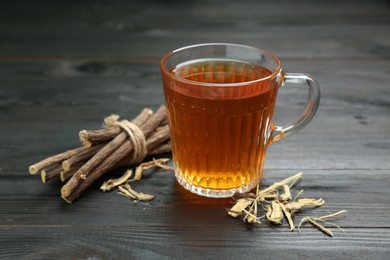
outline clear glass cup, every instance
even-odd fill
[[[188,190],[199,195],[219,198],[232,196],[236,192],[246,192],[252,189],[260,182],[263,172],[266,151],[269,145],[305,127],[315,115],[320,99],[320,90],[317,81],[307,74],[289,73],[283,72],[281,63],[277,57],[266,51],[256,48],[242,45],[221,43],[210,43],[184,47],[169,53],[162,58],[160,66],[170,129],[175,175],[179,183]],[[298,120],[279,126],[273,123],[273,114],[279,87],[288,85],[307,86],[309,91],[308,100],[304,112]]]

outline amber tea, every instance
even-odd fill
[[[251,188],[256,185],[262,174],[262,167],[268,142],[277,89],[270,84],[268,80],[254,85],[240,89],[231,86],[215,87],[206,86],[200,89],[189,82],[184,81],[176,90],[168,87],[164,87],[169,118],[172,140],[172,148],[178,177],[193,186],[207,189],[226,190],[243,187]],[[237,83],[250,81],[269,76],[272,72],[265,68],[233,60],[196,60],[178,66],[170,72],[182,79],[193,81],[218,84],[223,83]]]
[[[314,100],[308,104],[307,111],[313,114],[304,114],[298,123],[285,127],[274,127],[272,119],[276,100],[277,92],[283,81],[285,75],[282,71],[280,62],[274,56],[261,50],[247,46],[230,44],[201,44],[180,49],[166,55],[161,62],[161,67],[165,98],[167,106],[175,174],[179,183],[189,190],[197,194],[209,197],[230,197],[236,192],[245,192],[255,187],[259,182],[262,176],[266,151],[269,144],[282,138],[298,127],[302,128],[313,117],[318,101]],[[312,90],[312,96],[320,93]]]

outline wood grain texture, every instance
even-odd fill
[[[44,186],[32,178],[10,178],[4,182],[6,189],[2,189],[0,207],[8,211],[1,214],[0,237],[2,257],[18,256],[55,258],[63,254],[67,258],[76,258],[98,256],[102,258],[120,258],[132,252],[139,257],[166,257],[181,258],[191,253],[195,257],[205,255],[212,257],[238,256],[250,249],[251,255],[266,253],[273,257],[280,257],[289,249],[291,258],[300,258],[302,254],[310,258],[320,254],[327,257],[334,257],[338,254],[358,255],[377,257],[385,256],[389,252],[390,238],[388,216],[390,212],[389,192],[390,177],[387,171],[371,173],[366,171],[306,171],[304,179],[294,190],[304,189],[306,197],[323,197],[326,201],[326,206],[315,209],[307,209],[297,215],[296,221],[307,215],[322,215],[345,209],[349,210],[348,217],[337,218],[332,222],[345,228],[344,233],[328,225],[335,233],[335,238],[328,238],[319,231],[307,225],[302,228],[302,232],[290,232],[286,222],[281,226],[275,226],[265,223],[256,227],[247,226],[239,220],[228,216],[224,208],[231,206],[231,199],[222,200],[201,198],[182,189],[174,180],[172,172],[158,171],[148,171],[143,181],[133,187],[137,190],[157,195],[153,202],[135,204],[113,192],[107,194],[100,192],[97,185],[72,206],[67,204],[59,198],[60,184],[54,182]],[[266,186],[293,174],[285,171],[267,171],[263,183]],[[95,236],[100,238],[97,242]]]
[[[82,224],[97,225],[139,225],[156,223],[160,225],[175,224],[180,226],[203,225],[244,226],[240,221],[230,218],[226,213],[225,209],[232,205],[232,199],[208,199],[194,195],[184,190],[174,179],[173,172],[151,170],[146,172],[144,181],[132,184],[135,190],[156,195],[156,199],[151,202],[139,204],[135,206],[127,199],[116,194],[116,192],[102,193],[98,188],[108,176],[99,181],[72,205],[66,204],[60,197],[60,189],[62,185],[59,181],[53,181],[44,185],[40,183],[39,177],[35,176],[12,178],[3,178],[4,187],[0,192],[2,199],[0,207],[8,210],[3,212],[0,221],[0,225],[4,227],[19,225],[78,225]],[[390,175],[387,171],[347,170],[304,170],[304,180],[293,191],[293,197],[301,189],[305,190],[303,197],[323,198],[326,202],[325,206],[315,209],[307,209],[298,215],[298,219],[307,214],[325,215],[330,211],[334,212],[345,209],[349,210],[348,217],[336,221],[344,228],[390,228],[390,222],[386,216],[390,214],[390,192],[387,188],[390,184]],[[297,172],[291,170],[266,170],[262,184],[265,188],[277,181],[291,176]],[[286,222],[283,229],[288,229]],[[125,171],[121,169],[116,175]],[[108,217],[112,211],[116,213]]]
[[[319,258],[325,259],[338,258],[347,259],[357,255],[363,259],[384,259],[390,252],[389,230],[373,229],[349,229],[346,234],[340,234],[333,238],[328,238],[314,230],[305,230],[300,234],[268,228],[253,230],[247,230],[235,227],[207,226],[189,226],[183,227],[175,225],[162,227],[150,225],[136,226],[101,226],[80,226],[76,227],[60,226],[34,227],[25,227],[5,229],[1,228],[0,238],[3,248],[0,258],[8,258],[39,259],[44,258],[85,259],[89,258],[108,259],[119,259],[123,258],[140,259],[197,259],[201,257],[207,259],[231,259],[240,258],[249,259],[249,256],[269,258],[308,259]]]
[[[86,61],[81,63],[77,62],[65,62],[35,63],[33,67],[28,63],[0,63],[1,85],[0,121],[3,126],[0,130],[0,134],[4,137],[0,142],[5,155],[0,158],[4,170],[16,168],[20,170],[19,175],[23,175],[25,167],[45,157],[79,145],[78,132],[83,129],[99,129],[104,117],[114,113],[132,119],[145,105],[155,109],[164,102],[163,97],[158,64],[154,63],[99,63]],[[389,137],[390,121],[390,90],[387,86],[387,69],[390,64],[390,60],[357,62],[353,61],[288,61],[284,63],[287,72],[305,72],[315,75],[320,82],[322,94],[321,105],[315,118],[303,131],[271,146],[266,161],[266,169],[292,169],[296,170],[311,169],[390,169],[389,153],[390,149]],[[275,114],[275,124],[282,123],[297,118],[302,111],[307,97],[306,88],[287,87],[280,89]],[[29,134],[17,130],[27,128]],[[19,158],[25,158],[22,164],[18,163]],[[24,143],[30,144],[20,150]],[[355,160],[361,156],[366,160]]]
[[[303,0],[257,1],[253,0],[231,1],[152,1],[100,0],[94,1],[2,0],[0,7],[0,259],[259,259],[388,259],[390,252],[390,129],[390,92],[388,78],[390,64],[389,5],[387,1],[342,0],[317,1]],[[336,237],[330,238],[308,224],[300,232],[289,232],[286,222],[281,226],[268,225],[250,226],[228,216],[225,209],[231,205],[231,199],[206,199],[189,193],[177,184],[172,172],[151,170],[146,173],[143,180],[132,187],[136,190],[157,195],[154,201],[135,204],[114,192],[102,193],[98,189],[105,176],[70,206],[60,198],[61,181],[55,179],[43,185],[38,176],[30,176],[27,170],[29,165],[48,156],[79,146],[78,132],[83,129],[100,129],[104,117],[113,113],[132,119],[144,107],[155,109],[164,102],[158,63],[162,55],[176,48],[202,42],[231,42],[251,45],[269,50],[281,58],[286,72],[306,72],[316,77],[320,83],[322,95],[320,108],[315,118],[303,131],[271,146],[268,151],[262,185],[266,186],[303,170],[305,178],[296,189],[305,189],[304,197],[321,197],[327,202],[323,207],[305,210],[298,215],[296,221],[307,215],[322,215],[344,209],[348,209],[348,216],[335,219],[334,223],[345,229],[345,233],[326,225],[334,231]],[[274,123],[282,123],[296,118],[302,111],[307,95],[305,88],[286,86],[279,91]],[[109,174],[119,175],[126,169],[119,169]]]
[[[282,57],[377,57],[390,56],[388,33],[389,16],[386,1],[322,1],[314,3],[307,0],[292,3],[286,0],[275,3],[264,1],[172,1],[163,4],[156,1],[147,3],[139,1],[117,1],[113,3],[104,1],[84,2],[42,1],[38,4],[3,1],[0,13],[0,36],[2,40],[0,47],[0,57],[16,57],[59,56],[63,58],[78,56],[104,57],[108,56],[121,57],[160,57],[170,50],[187,45],[203,42],[231,42],[251,45],[269,50]],[[28,20],[28,28],[21,21]]]

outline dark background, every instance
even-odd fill
[[[144,258],[200,258],[211,259],[234,258],[341,258],[348,259],[365,258],[386,259],[390,252],[390,159],[390,6],[388,1],[336,1],[288,0],[266,1],[247,0],[233,1],[144,1],[28,1],[2,0],[0,4],[0,258],[48,259],[52,258],[79,259]],[[29,176],[28,166],[46,157],[79,145],[78,132],[82,129],[99,129],[104,116],[114,113],[131,119],[144,107],[157,108],[163,101],[158,62],[165,53],[182,46],[206,42],[229,42],[249,45],[265,49],[280,57],[286,72],[304,72],[312,74],[320,83],[322,94],[321,105],[315,118],[303,131],[271,146],[268,153],[263,184],[268,185],[303,170],[305,177],[298,188],[306,190],[304,196],[325,198],[326,206],[313,210],[307,210],[297,216],[297,220],[306,215],[322,215],[344,209],[349,211],[348,216],[333,222],[345,229],[344,233],[329,225],[336,237],[330,238],[308,225],[300,232],[290,232],[286,223],[277,227],[264,223],[258,227],[247,226],[239,220],[228,217],[224,209],[230,206],[230,200],[217,200],[200,198],[185,191],[177,185],[171,171],[152,171],[135,188],[157,196],[154,201],[133,206],[132,202],[113,193],[102,194],[96,184],[71,206],[60,199],[61,182],[56,180],[43,185],[38,176]],[[302,112],[307,94],[303,88],[281,88],[275,115],[275,124],[296,118]]]

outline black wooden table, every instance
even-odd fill
[[[29,1],[1,0],[0,9],[0,258],[51,259],[175,258],[184,259],[259,259],[308,259],[331,258],[354,259],[388,259],[390,252],[390,69],[390,12],[388,1],[287,1],[124,1]],[[176,182],[171,171],[153,171],[134,188],[157,196],[155,201],[135,204],[114,192],[106,194],[100,192],[97,183],[72,205],[65,203],[59,194],[62,183],[57,179],[43,185],[39,177],[29,175],[27,166],[50,155],[78,146],[78,131],[82,129],[100,129],[103,117],[113,113],[132,119],[143,107],[157,108],[163,101],[158,62],[162,55],[178,47],[203,42],[229,42],[261,47],[280,57],[287,72],[305,72],[314,75],[321,84],[322,96],[320,109],[311,124],[301,132],[270,147],[265,168],[264,187],[302,170],[305,176],[298,188],[305,189],[305,197],[324,197],[326,205],[317,209],[304,211],[301,215],[322,215],[344,209],[348,209],[348,216],[335,221],[345,232],[333,228],[335,235],[332,239],[308,224],[299,232],[290,232],[286,223],[281,226],[268,225],[250,226],[228,216],[225,210],[230,204],[230,199],[204,199],[186,192]],[[281,89],[274,120],[280,122],[296,117],[301,112],[307,93],[298,89]]]

